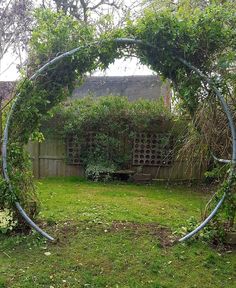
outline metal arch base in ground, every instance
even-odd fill
[[[236,161],[236,132],[232,116],[226,103],[223,97],[218,89],[212,84],[211,80],[195,67],[183,59],[176,57],[176,60],[180,61],[186,66],[197,73],[201,78],[210,84],[213,88],[217,96],[220,101],[224,111],[226,113],[233,138],[233,146],[232,161],[231,172],[228,181],[230,184],[232,176]],[[14,194],[8,174],[7,167],[7,154],[8,134],[9,124],[14,111],[15,106],[18,98],[16,98],[12,106],[7,118],[6,125],[4,130],[4,134],[2,147],[3,171],[4,178],[8,184],[10,191]],[[97,41],[90,44],[76,48],[60,55],[56,57],[41,67],[30,79],[31,80],[35,79],[44,71],[51,65],[68,56],[72,55],[81,49],[93,45],[98,44],[102,44],[102,41]],[[207,224],[214,216],[217,212],[224,200],[226,196],[225,193],[222,198],[218,203],[210,215],[194,230],[179,240],[179,241],[183,241],[190,238],[207,225]],[[52,241],[55,239],[49,235],[37,226],[28,216],[24,210],[17,201],[15,204],[19,212],[28,224],[39,233],[44,237]],[[154,48],[153,46],[140,40],[129,38],[118,38],[113,40],[116,43],[145,45]]]
[[[206,223],[210,223],[209,222],[214,216],[215,215],[222,204],[226,196],[226,194],[225,193],[214,209],[206,219],[195,229],[188,234],[183,237],[177,241],[182,242],[190,238],[198,232],[208,224]]]
[[[48,234],[36,225],[29,217],[21,206],[18,202],[15,202],[15,205],[17,209],[26,222],[34,229],[44,237],[49,240],[52,241],[56,240]]]

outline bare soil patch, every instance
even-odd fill
[[[162,226],[156,223],[138,223],[134,222],[118,221],[113,221],[113,222],[109,230],[111,232],[117,233],[121,231],[129,231],[133,233],[134,233],[135,237],[139,237],[140,236],[149,234],[151,236],[155,237],[159,242],[161,247],[165,247],[173,245],[177,239],[176,238],[173,234],[170,228]]]

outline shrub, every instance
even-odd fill
[[[55,109],[53,118],[44,123],[43,130],[46,135],[50,136],[59,134],[66,138],[72,135],[81,146],[81,160],[85,167],[87,177],[96,180],[100,178],[99,174],[105,174],[110,175],[114,170],[128,168],[131,162],[132,150],[132,144],[136,133],[141,132],[151,133],[166,132],[172,132],[173,122],[173,116],[164,104],[162,100],[138,100],[130,103],[126,97],[109,96],[105,96],[95,99],[88,97],[61,105]],[[94,136],[94,146],[89,147],[85,141],[88,132],[92,132]],[[49,126],[53,123],[53,126]]]

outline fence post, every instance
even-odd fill
[[[40,144],[38,141],[35,146],[35,160],[34,158],[35,163],[34,168],[35,166],[35,176],[38,180],[40,177]]]

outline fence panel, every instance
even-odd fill
[[[32,161],[33,165],[33,172],[36,178],[53,177],[58,176],[84,176],[84,170],[82,165],[71,165],[67,164],[66,153],[66,148],[65,141],[61,139],[48,139],[42,143],[31,142],[27,145],[27,149],[31,156]],[[186,161],[174,161],[172,165],[166,166],[142,166],[142,173],[146,173],[151,174],[153,179],[185,180],[190,179],[202,179],[204,170],[203,167],[196,166],[191,165]],[[140,170],[139,166],[133,166],[131,165],[130,169],[135,170],[137,169]]]

